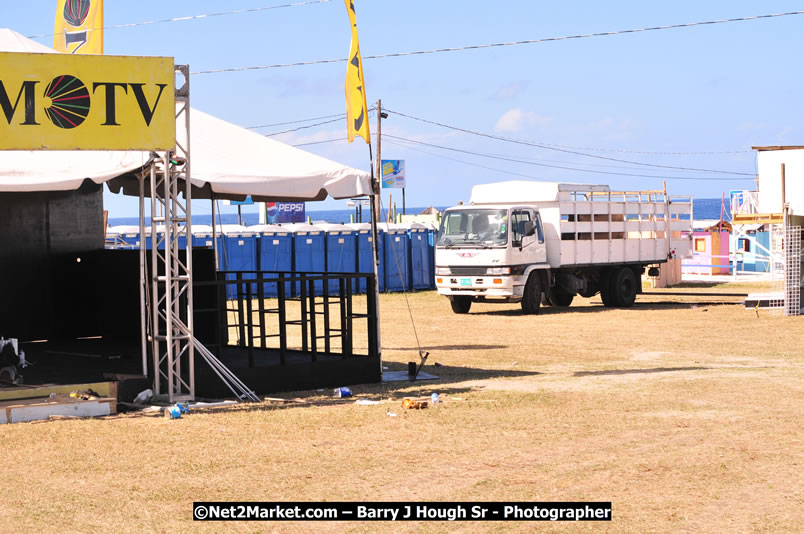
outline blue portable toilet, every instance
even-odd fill
[[[295,223],[282,226],[292,232],[293,246],[294,271],[298,273],[322,273],[326,271],[326,256],[325,233],[321,227],[301,223]],[[318,296],[323,294],[323,281],[316,281],[315,286],[315,292]],[[294,283],[293,288],[294,295],[300,295],[299,283]]]
[[[139,249],[140,245],[140,240],[139,236],[140,230],[140,226],[130,225],[123,225],[111,227],[111,234],[116,236],[116,242],[118,245],[114,248],[135,248]]]
[[[104,247],[108,249],[125,248],[129,248],[120,240],[120,233],[114,227],[108,226],[105,230],[105,242]]]
[[[293,269],[293,236],[287,227],[276,225],[258,225],[249,227],[258,237],[258,270],[271,274],[263,274],[267,280],[275,277],[274,273],[281,272],[290,273]],[[278,297],[277,283],[265,282],[263,291],[266,297]],[[289,282],[286,286],[285,295],[290,295]]]
[[[186,250],[187,248],[187,238],[184,232],[183,234],[179,236],[178,242],[179,240],[179,246],[180,250]],[[184,227],[180,228],[183,232],[184,228]],[[194,227],[193,226],[192,231],[194,231]],[[191,238],[191,244],[193,240]]]
[[[238,225],[223,225],[221,229],[222,243],[218,253],[220,269],[224,271],[257,271],[257,237],[255,233],[246,227]],[[236,298],[238,289],[236,285],[227,285],[227,298]],[[256,279],[256,273],[242,273],[242,279]],[[237,274],[227,275],[227,280],[237,280]],[[251,285],[252,295],[257,296],[256,285]],[[244,285],[240,290],[244,293],[247,289]]]
[[[429,289],[432,284],[433,274],[430,267],[429,250],[429,238],[427,228],[424,224],[413,222],[408,231],[408,235],[410,242],[410,260],[409,264],[410,276],[410,287],[413,289]]]
[[[152,227],[148,225],[145,229],[145,235],[146,249],[151,251],[152,247]],[[165,230],[165,225],[157,225],[156,227],[158,238],[160,240],[164,238]],[[164,250],[166,245],[162,241],[159,245],[159,250]]]
[[[356,272],[361,273],[374,273],[373,264],[374,260],[371,227],[370,223],[356,223],[347,225],[356,233],[357,257],[357,267]],[[384,270],[385,264],[383,260],[383,232],[379,224],[378,227],[378,234],[379,254],[380,260],[378,268],[378,277],[379,291],[385,291]],[[359,281],[358,292],[363,293],[367,292],[366,280],[362,278]]]
[[[326,273],[357,273],[357,232],[350,225],[342,224],[323,224],[318,226],[324,230],[326,247]],[[338,294],[341,286],[337,280],[328,280],[328,294]],[[359,288],[355,287],[351,290],[356,293]]]
[[[430,267],[431,278],[430,279],[430,288],[434,289],[436,288],[435,281],[435,244],[438,238],[438,227],[429,227],[427,232],[428,238],[428,259]]]
[[[193,248],[200,248],[213,249],[213,234],[212,227],[208,225],[192,225],[192,244]],[[220,254],[222,246],[221,234],[219,225],[216,230],[216,236],[218,243],[218,249]]]
[[[152,227],[150,226],[146,226],[144,230],[145,230],[144,236],[140,236],[143,240],[144,238],[146,250],[152,250]]]
[[[408,260],[409,262],[409,250],[410,244],[408,238],[406,226],[396,224],[382,223],[383,232],[385,273],[385,291],[404,291],[410,289]]]

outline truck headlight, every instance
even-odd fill
[[[489,267],[486,271],[487,276],[488,275],[505,275],[510,274],[510,268],[508,267]]]
[[[449,275],[451,274],[450,269],[449,267],[436,267],[435,270],[435,274],[438,275]]]

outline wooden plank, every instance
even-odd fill
[[[763,151],[791,150],[796,149],[804,149],[804,146],[795,146],[797,145],[785,146],[776,145],[774,146],[751,146],[752,150]]]
[[[117,398],[117,382],[110,381],[108,382],[101,382],[80,384],[58,385],[44,385],[33,387],[28,387],[6,388],[0,389],[0,401],[48,397],[52,393],[66,395],[73,391],[93,389],[101,397]]]
[[[750,214],[732,214],[732,224],[779,224],[783,223],[783,215],[779,213],[775,214],[767,214],[754,213]]]
[[[4,415],[0,417],[0,422],[11,423],[48,419],[52,416],[83,417],[93,417],[116,414],[116,399],[110,398],[99,398],[95,400],[83,400],[68,398],[59,398],[57,399],[26,399],[18,401],[7,401],[0,404],[0,410]]]

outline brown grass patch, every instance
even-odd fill
[[[65,531],[208,532],[226,531],[467,532],[550,531],[669,532],[795,531],[804,519],[804,329],[800,318],[773,318],[742,309],[738,299],[703,297],[640,297],[635,307],[624,310],[603,309],[598,298],[577,300],[568,310],[545,309],[539,316],[521,316],[516,305],[475,304],[468,316],[453,315],[445,298],[427,292],[408,295],[422,349],[432,352],[424,371],[439,375],[439,381],[355,386],[355,395],[384,401],[372,407],[337,401],[314,391],[292,394],[304,403],[278,403],[206,413],[198,412],[177,421],[141,416],[0,426],[0,448],[6,453],[0,525],[17,532]],[[199,500],[612,500],[615,520],[607,524],[399,523],[247,523],[191,523],[191,502]],[[383,353],[386,366],[400,370],[419,356],[403,295],[381,296]],[[402,411],[401,397],[439,392],[444,402],[436,409]]]

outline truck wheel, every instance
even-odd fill
[[[600,281],[600,296],[605,307],[614,307],[617,305],[612,288],[612,278],[616,271],[606,270],[601,274]]]
[[[616,300],[616,305],[622,307],[631,307],[634,303],[637,291],[637,281],[633,271],[629,268],[625,267],[615,271],[612,276],[612,290],[613,296]]]
[[[549,301],[552,306],[559,307],[569,307],[573,300],[574,295],[568,293],[558,292],[552,292],[549,298]]]
[[[527,314],[538,314],[542,296],[541,285],[538,273],[536,272],[532,272],[527,281],[524,290],[523,298],[521,302],[522,310]]]
[[[472,298],[468,296],[452,296],[450,299],[451,306],[454,313],[459,314],[467,314],[471,307],[472,302]]]

